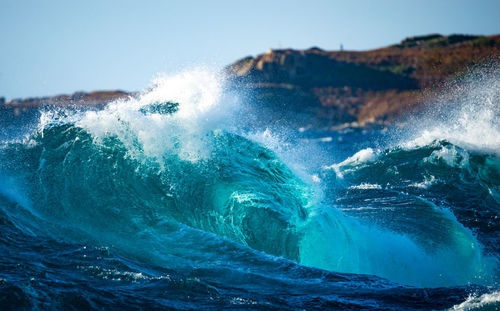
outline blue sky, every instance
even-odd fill
[[[0,0],[0,95],[8,98],[50,95],[85,90],[110,89],[139,90],[147,86],[151,78],[161,72],[171,73],[189,67],[205,64],[212,67],[222,67],[244,56],[260,54],[271,48],[308,48],[314,46],[336,51],[342,43],[345,50],[362,50],[380,47],[398,42],[408,36],[432,33],[500,34],[500,1],[427,0],[333,1],[260,1],[217,1],[116,0],[84,1],[69,0],[49,1]]]

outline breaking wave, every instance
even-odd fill
[[[490,126],[489,130],[470,130],[474,111],[466,110],[456,127],[442,126],[386,150],[364,149],[341,161],[311,172],[288,162],[281,151],[280,141],[265,131],[257,141],[255,131],[248,131],[239,99],[226,90],[223,78],[208,71],[196,70],[157,79],[149,89],[136,96],[109,104],[105,109],[97,111],[44,110],[37,130],[23,139],[3,142],[0,148],[0,199],[6,202],[1,209],[20,230],[45,235],[66,243],[87,243],[112,247],[122,256],[188,274],[197,269],[219,268],[249,270],[281,258],[306,266],[337,272],[374,275],[402,284],[423,287],[455,286],[472,284],[493,285],[498,281],[498,246],[500,191],[500,170],[497,99],[489,101],[478,110],[485,119],[480,119],[481,126]],[[133,272],[98,269],[101,276],[141,280],[145,275]],[[303,177],[312,175],[314,183]]]

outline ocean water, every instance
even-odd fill
[[[425,112],[408,120],[403,127],[367,129],[349,128],[339,131],[313,131],[259,122],[262,111],[254,99],[229,84],[220,74],[201,68],[155,79],[149,88],[136,96],[110,103],[102,110],[43,107],[20,119],[4,113],[0,142],[0,308],[7,310],[55,309],[68,310],[106,309],[115,310],[159,309],[266,309],[497,310],[500,306],[499,264],[500,244],[500,71],[495,66],[469,74],[448,85]]]

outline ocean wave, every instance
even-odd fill
[[[404,284],[423,286],[436,286],[491,282],[490,261],[483,256],[476,238],[454,218],[441,209],[427,203],[423,210],[435,227],[433,231],[409,231],[410,226],[422,218],[417,212],[403,222],[407,226],[387,227],[361,221],[342,214],[339,208],[320,202],[315,186],[306,183],[286,165],[276,153],[264,146],[278,144],[270,133],[239,135],[233,128],[240,121],[224,103],[223,88],[217,76],[202,72],[194,72],[155,81],[153,87],[136,97],[114,102],[101,111],[66,112],[55,114],[42,114],[39,130],[23,143],[9,143],[1,152],[2,163],[9,163],[3,169],[19,176],[27,187],[26,194],[35,209],[49,226],[44,225],[49,234],[78,241],[88,239],[115,246],[130,256],[162,265],[178,266],[207,264],[226,256],[211,248],[233,249],[226,241],[232,241],[243,247],[292,260],[302,264],[338,272],[373,274]],[[368,148],[331,167],[347,184],[356,181],[349,189],[353,191],[366,190],[367,185],[381,185],[370,190],[380,191],[407,171],[416,172],[406,163],[420,161],[423,154],[431,158],[434,151],[448,145],[441,143],[435,148],[431,146],[411,151],[399,150],[381,152]],[[203,244],[198,243],[199,233],[207,235]],[[251,141],[252,135],[259,138],[260,142]],[[365,176],[375,176],[375,180],[366,180]],[[448,232],[444,238],[440,231]]]

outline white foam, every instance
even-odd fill
[[[123,143],[131,157],[140,157],[144,155],[149,158],[157,159],[160,164],[163,156],[175,152],[182,160],[195,161],[210,157],[210,146],[206,140],[207,134],[220,128],[224,125],[225,115],[231,113],[233,107],[226,105],[222,108],[221,104],[224,82],[224,78],[217,73],[203,69],[197,69],[170,76],[160,76],[154,80],[151,87],[134,98],[119,100],[108,105],[105,109],[98,111],[87,111],[75,124],[87,130],[98,143],[104,138],[112,136],[117,138]],[[179,103],[178,110],[175,114],[145,113],[140,109],[154,104],[168,102]]]
[[[458,305],[456,305],[448,310],[459,310],[464,311],[473,310],[485,307],[495,307],[495,310],[500,308],[500,291],[495,291],[495,292],[484,294],[478,297],[476,296],[472,296],[468,297],[465,301]],[[493,308],[490,309],[493,310]]]
[[[377,153],[371,148],[367,148],[359,151],[339,164],[340,166],[351,165],[358,165],[364,163],[371,162],[375,161],[377,157]]]
[[[363,164],[375,161],[378,157],[378,153],[371,148],[367,148],[359,151],[352,156],[348,158],[340,163],[331,165],[332,166],[326,166],[322,168],[327,169],[334,170],[338,178],[343,178],[343,174],[345,171],[349,171],[349,167],[357,166]]]
[[[382,189],[381,185],[377,184],[361,183],[363,184],[358,185],[354,185],[349,187],[349,189],[358,189],[363,190],[378,189]]]
[[[422,182],[410,184],[409,187],[419,188],[423,189],[427,189],[434,184],[435,184],[436,180],[436,178],[432,175],[429,177],[426,176]]]
[[[140,107],[156,102],[165,102],[170,101],[180,103],[179,109],[176,113],[176,118],[187,119],[197,119],[204,116],[209,112],[212,112],[220,103],[222,92],[222,87],[223,77],[216,73],[203,68],[195,68],[197,69],[182,72],[176,75],[171,76],[161,75],[153,80],[153,86],[146,92],[142,94],[137,102]]]
[[[415,125],[410,129],[413,137],[402,146],[409,148],[414,148],[428,145],[435,141],[446,140],[465,149],[496,153],[500,154],[500,66],[497,62],[489,66],[471,72],[463,79],[449,84],[437,97],[436,101],[429,108],[425,116],[415,121]]]
[[[464,167],[468,166],[469,162],[469,155],[466,151],[458,149],[454,146],[447,145],[443,147],[438,150],[433,151],[431,155],[424,160],[433,163],[435,163],[441,160],[449,166],[454,167]]]

